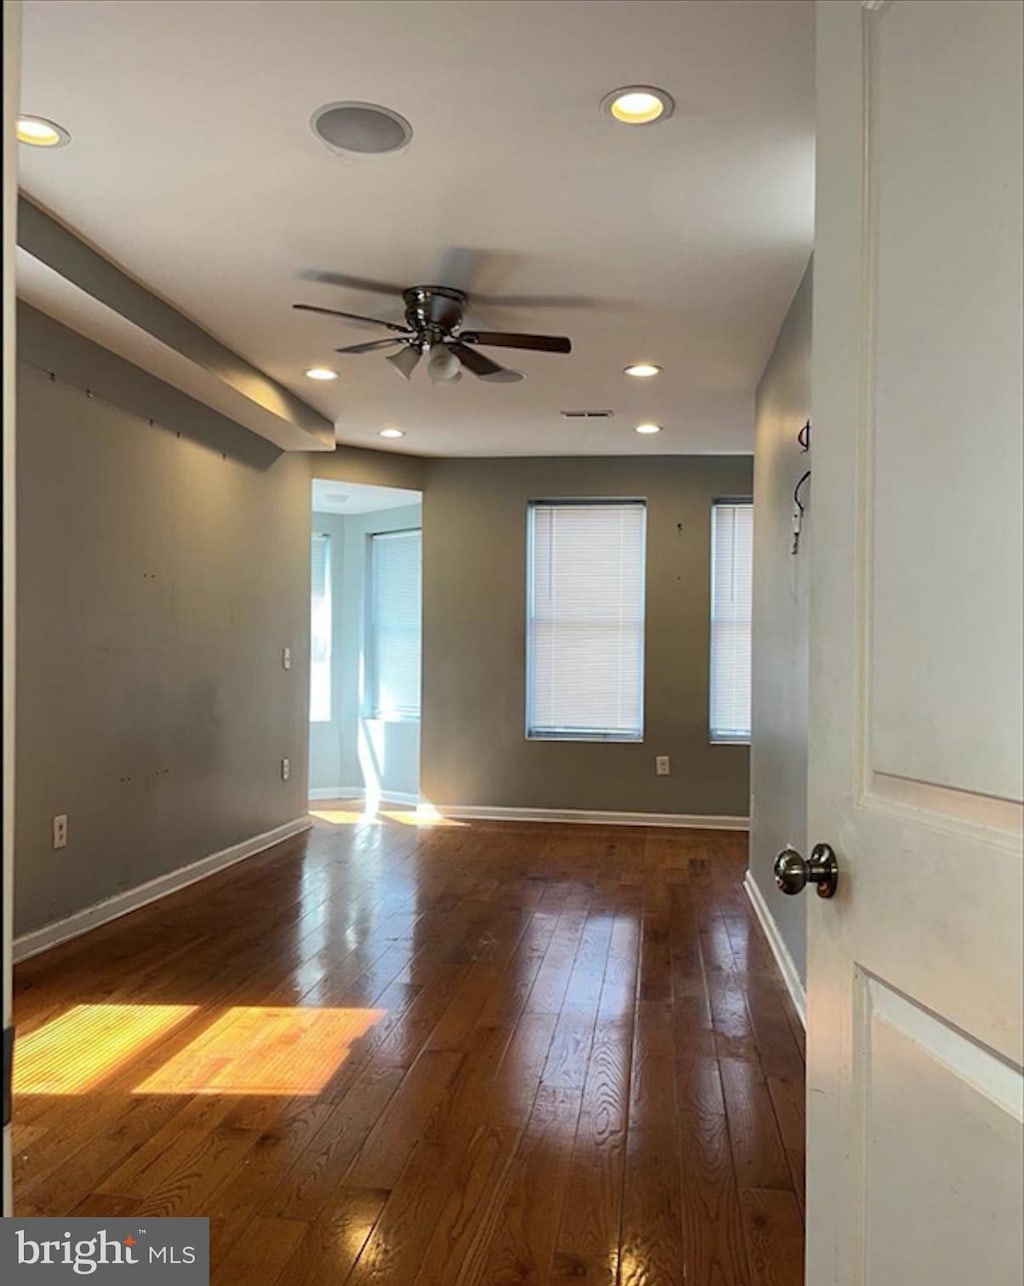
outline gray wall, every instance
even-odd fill
[[[16,932],[29,931],[304,814],[307,782],[310,476],[330,477],[424,490],[424,797],[445,804],[746,815],[748,794],[748,750],[707,743],[709,506],[715,496],[750,494],[749,457],[436,460],[349,449],[327,456],[282,455],[271,444],[29,308],[19,309],[19,527]],[[524,736],[525,510],[529,498],[624,496],[648,499],[646,739],[642,745],[527,742]],[[51,818],[68,813],[70,846],[56,853],[51,846]],[[654,755],[672,755],[673,776],[655,777]],[[279,778],[283,756],[291,758],[291,781]],[[293,668],[280,667],[284,646],[292,648]]]
[[[308,619],[309,463],[302,455],[289,455],[30,309],[19,312],[18,431],[18,588],[16,928],[23,933],[304,814],[308,733]],[[51,849],[51,818],[60,812],[69,816],[69,845],[62,851]],[[291,758],[291,781],[281,781],[280,759]],[[282,647],[292,648],[293,669],[281,668]]]
[[[310,790],[339,789],[343,794],[366,786],[365,755],[372,752],[381,791],[414,800],[419,790],[419,721],[375,720],[366,717],[367,702],[363,684],[369,538],[372,534],[421,527],[422,513],[421,505],[406,505],[392,509],[349,515],[313,513],[313,530],[325,532],[332,537],[332,722],[310,724]]]
[[[774,885],[771,867],[777,851],[789,844],[807,854],[808,555],[810,538],[810,480],[800,492],[807,509],[797,556],[792,555],[793,489],[811,462],[811,453],[802,453],[796,436],[810,415],[810,382],[812,271],[809,267],[795,296],[757,390],[754,489],[754,566],[750,869],[773,914],[802,979],[805,975],[806,937],[806,900],[783,896]]]
[[[424,693],[421,774],[421,794],[433,804],[707,814],[747,817],[749,797],[747,747],[708,742],[709,550],[710,506],[714,497],[750,495],[753,463],[749,457],[653,457],[439,460],[430,463],[424,498]],[[526,509],[529,499],[575,497],[645,497],[648,506],[645,742],[640,744],[527,741],[524,734]],[[659,753],[672,756],[672,776],[656,778],[654,759]]]

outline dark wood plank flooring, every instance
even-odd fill
[[[23,964],[16,969],[15,1196],[17,1214],[206,1215],[211,1219],[212,1281],[237,1286],[508,1286],[517,1283],[625,1286],[799,1286],[802,1279],[804,1078],[802,1031],[742,890],[747,836],[735,833],[491,823],[420,825],[401,811],[368,822],[342,804],[324,806],[314,831]]]

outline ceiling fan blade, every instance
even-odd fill
[[[293,309],[312,312],[385,327],[393,331],[405,334],[408,330],[407,326],[391,322],[324,307],[305,304],[292,304]]]
[[[487,252],[474,248],[453,246],[446,249],[440,257],[435,275],[436,280],[448,287],[470,293],[473,289],[473,284],[478,278],[487,257]]]
[[[462,331],[458,338],[463,343],[559,353],[571,353],[571,340],[566,337],[490,331]]]
[[[475,247],[453,246],[447,248],[441,256],[434,280],[465,292],[472,303],[483,306],[519,309],[546,307],[581,309],[601,306],[595,298],[575,295],[529,295],[500,293],[502,284],[513,276],[524,256],[506,251]]]
[[[400,285],[335,272],[314,270],[306,270],[300,274],[303,279],[339,286],[353,290],[394,295],[401,297],[404,287]]]
[[[462,364],[474,374],[478,376],[490,375],[499,372],[504,368],[481,353],[477,352],[460,342],[456,341],[448,344],[448,348],[452,351]]]
[[[490,295],[467,291],[473,304],[489,307],[501,307],[519,309],[550,307],[565,309],[586,309],[607,308],[615,306],[606,301],[601,301],[593,297],[573,295],[556,296],[528,295]]]
[[[401,337],[396,336],[382,339],[334,349],[334,351],[341,354],[354,354],[370,352],[404,342]]]
[[[473,303],[480,303],[490,309],[595,309],[612,306],[594,299],[586,294],[473,294],[472,299]]]
[[[522,373],[502,367],[484,355],[455,340],[447,346],[466,368],[479,378],[490,382],[501,383],[517,382],[523,378]]]

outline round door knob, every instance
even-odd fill
[[[819,897],[830,898],[835,894],[838,882],[838,863],[834,852],[828,844],[817,844],[812,851],[810,859],[804,859],[799,852],[791,848],[786,848],[779,853],[774,864],[775,881],[779,889],[787,895],[795,895],[801,892],[809,882],[815,884]]]

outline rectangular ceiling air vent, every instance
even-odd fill
[[[560,413],[563,418],[570,419],[598,419],[611,418],[615,412],[608,410],[563,410]]]

